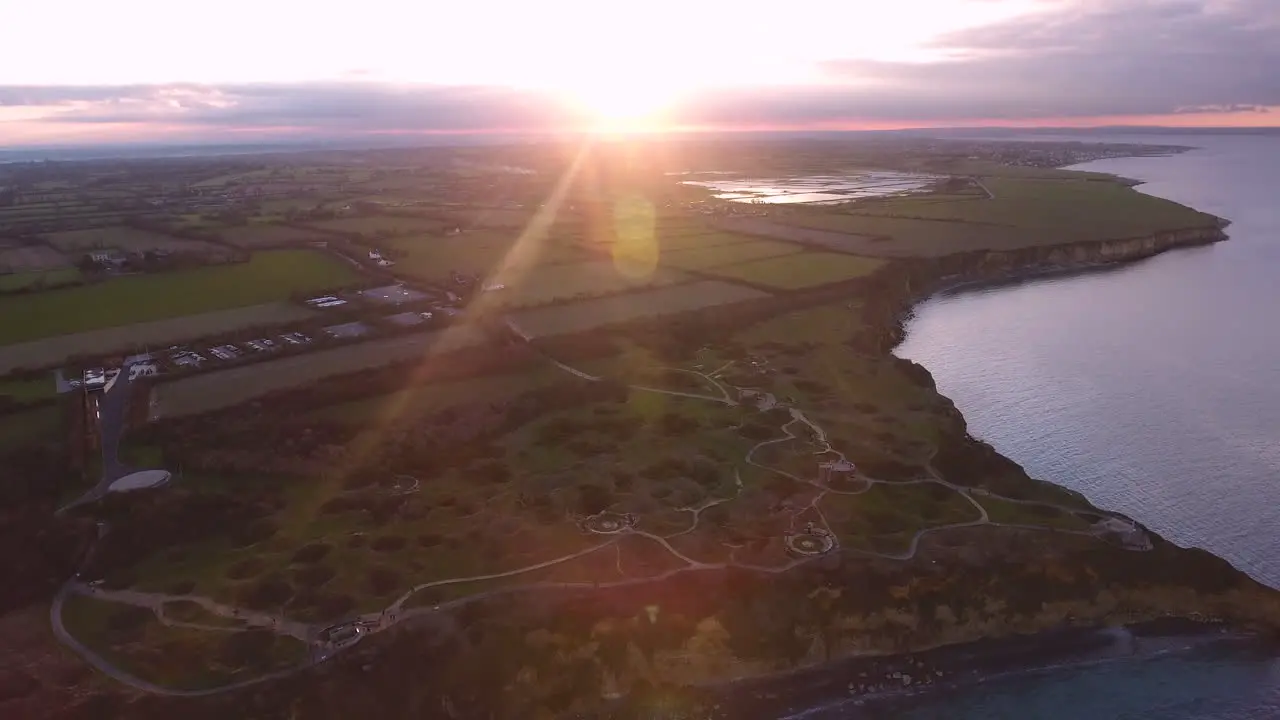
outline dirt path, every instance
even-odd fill
[[[333,646],[318,640],[324,627],[291,620],[285,617],[226,605],[202,596],[101,589],[78,582],[79,573],[60,588],[49,614],[57,639],[105,674],[140,691],[157,694],[191,696],[215,694],[283,676],[326,660],[356,642]],[[974,498],[974,494],[1013,503],[1049,507],[1070,513],[1080,513],[1077,509],[1049,503],[1008,498],[980,489],[960,486],[943,479],[930,462],[925,465],[929,477],[906,481],[886,481],[862,475],[867,486],[859,490],[841,491],[754,460],[756,454],[762,447],[801,438],[791,429],[799,424],[807,427],[819,455],[834,454],[844,461],[845,455],[833,448],[824,429],[798,408],[782,403],[772,393],[724,384],[715,378],[733,364],[727,363],[711,373],[675,368],[666,368],[696,375],[720,391],[720,397],[642,386],[629,386],[636,390],[738,406],[750,400],[760,412],[784,407],[790,418],[779,427],[780,436],[754,444],[743,456],[744,463],[813,487],[819,491],[807,505],[792,512],[793,531],[795,519],[812,509],[833,543],[829,552],[842,552],[907,562],[917,555],[921,539],[931,533],[983,525],[1096,536],[1094,532],[992,522],[985,507]],[[184,691],[161,687],[130,675],[79,642],[66,631],[61,617],[65,599],[74,594],[151,609],[162,624],[224,632],[242,632],[256,627],[298,639],[312,647],[309,661],[297,667],[224,687],[197,691]],[[632,528],[612,533],[608,540],[576,552],[504,572],[441,579],[415,585],[381,611],[360,615],[349,622],[360,625],[355,641],[404,621],[496,596],[536,589],[614,588],[656,582],[686,572],[737,568],[772,574],[787,572],[821,555],[801,557],[779,567],[765,567],[737,561],[731,547],[727,563],[706,563],[692,559],[673,547],[668,539],[695,532],[706,509],[735,500],[743,488],[741,475],[735,475],[738,491],[733,497],[710,499],[695,507],[678,508],[692,515],[689,528],[664,537]],[[912,535],[904,552],[890,553],[840,547],[838,535],[829,525],[820,503],[827,495],[860,495],[878,484],[899,485],[937,483],[963,496],[978,512],[977,519],[923,528]],[[640,536],[662,547],[685,566],[655,576],[598,583],[565,583],[545,582],[496,588],[428,607],[405,608],[414,594],[437,587],[510,578],[549,568],[614,546],[619,573],[623,575],[619,540],[628,535]],[[215,615],[242,621],[241,627],[225,627],[177,621],[165,617],[164,604],[177,601],[192,602]],[[548,361],[571,375],[593,382],[600,379],[549,357]],[[514,333],[525,336],[513,323],[509,323]]]

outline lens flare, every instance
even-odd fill
[[[658,264],[660,250],[655,232],[655,209],[651,202],[640,196],[626,196],[615,200],[613,208],[614,228],[613,258],[615,269],[624,276],[634,279],[643,279],[652,275]]]

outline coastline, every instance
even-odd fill
[[[1247,626],[1246,614],[1232,614],[1242,603],[1220,604],[1221,590],[1214,586],[1201,595],[1198,579],[1157,569],[1150,578],[1135,574],[1136,581],[1168,582],[1193,591],[1191,598],[1156,604],[1125,599],[1109,608],[1087,608],[1078,623],[1062,625],[1034,613],[1010,617],[996,629],[971,622],[948,638],[924,631],[897,646],[919,648],[910,652],[847,653],[823,662],[811,646],[803,662],[776,673],[748,675],[739,680],[685,685],[679,690],[728,713],[712,717],[743,718],[784,716],[757,714],[774,707],[780,713],[795,703],[812,709],[818,696],[847,701],[850,681],[866,686],[881,683],[881,687],[855,689],[870,700],[891,687],[897,692],[884,700],[901,699],[903,689],[915,691],[926,669],[935,673],[925,687],[956,687],[1000,674],[1030,672],[1067,663],[1106,659],[1123,637],[1143,636],[1221,640],[1221,629]],[[1181,247],[1208,244],[1226,239],[1219,228],[1200,228],[1193,234],[1170,233],[1165,242],[1123,241],[1139,251],[1118,257],[1095,246],[1096,253],[1075,253],[1070,245],[1036,248],[1019,256],[1032,261],[1020,266],[994,253],[972,253],[916,263],[904,262],[856,287],[878,301],[865,308],[876,319],[869,334],[883,343],[873,351],[889,355],[905,335],[905,325],[916,305],[951,285],[1054,272],[1084,271],[1129,263]],[[635,585],[654,584],[658,594],[700,605],[728,589],[716,578],[724,574],[686,571],[673,576],[645,579]],[[383,643],[376,643],[298,674],[297,681],[320,680],[316,673],[367,673],[373,665],[373,654]],[[1153,564],[1184,563],[1190,570],[1212,562],[1227,565],[1203,552],[1162,548]],[[635,600],[630,589],[589,593],[596,602],[615,595],[620,608]],[[852,560],[845,571],[860,578],[877,563]],[[892,582],[897,582],[922,568],[895,566]],[[1197,615],[1226,618],[1216,623],[1176,620]],[[804,570],[831,571],[830,563],[818,560]],[[1109,557],[1124,553],[1099,544],[1095,552]],[[1131,619],[1137,622],[1126,631],[1105,628]],[[926,370],[915,381],[936,391]],[[1259,636],[1230,634],[1232,640],[1260,642]],[[420,644],[421,638],[396,632],[409,645]],[[820,302],[838,288],[829,288],[810,297]],[[559,603],[547,602],[547,612],[560,612]],[[1166,611],[1174,620],[1150,621]],[[1074,266],[1059,261],[1061,257],[1080,259]],[[723,668],[732,672],[749,668],[742,664]],[[913,676],[906,685],[894,672]],[[1005,574],[1002,568],[988,568],[991,574]],[[1155,621],[1174,624],[1162,629]],[[964,426],[958,410],[953,416]],[[773,668],[781,658],[770,658]]]
[[[1207,620],[1172,616],[1111,626],[1094,624],[1053,628],[1038,632],[940,645],[914,652],[845,657],[818,665],[725,682],[704,689],[712,694],[719,718],[800,718],[838,707],[851,720],[868,713],[901,712],[913,701],[999,677],[1028,674],[1077,665],[1145,657],[1172,652],[1190,652],[1212,646],[1275,653],[1275,643],[1260,633],[1239,629],[1249,623],[1236,623],[1232,618]],[[1112,258],[1006,267],[993,273],[982,271],[985,252],[960,254],[978,266],[977,278],[963,271],[928,278],[916,267],[904,277],[906,291],[890,323],[880,330],[889,354],[903,342],[915,307],[935,296],[1032,281],[1043,278],[1113,271],[1174,250],[1206,247],[1230,239],[1223,231],[1231,222],[1220,218],[1217,228],[1188,229],[1204,233],[1193,240],[1157,243],[1148,251]],[[1041,249],[1048,258],[1079,245],[1069,244]],[[1137,648],[1144,639],[1157,646]],[[1050,482],[1030,477],[1032,482]]]
[[[1275,644],[1259,634],[1235,631],[1226,623],[1167,618],[1109,627],[1061,627],[1030,635],[990,638],[903,654],[852,657],[774,677],[747,679],[711,689],[712,702],[717,708],[716,720],[776,720],[814,716],[838,710],[841,718],[881,717],[883,712],[896,713],[943,693],[967,688],[993,680],[1110,662],[1128,661],[1206,651],[1274,654]]]

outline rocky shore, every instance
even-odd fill
[[[838,710],[841,718],[881,717],[905,710],[939,692],[960,689],[997,678],[1095,663],[1206,649],[1275,653],[1280,648],[1267,636],[1235,630],[1223,622],[1204,622],[1181,618],[1164,618],[1127,626],[1105,627],[1059,627],[1032,635],[987,639],[894,656],[849,658],[784,676],[739,682],[716,688],[710,701],[718,720],[764,720],[806,716]]]

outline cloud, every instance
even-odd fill
[[[48,110],[47,122],[71,124],[106,124],[158,122],[203,127],[213,130],[235,128],[298,128],[334,132],[383,131],[461,131],[514,129],[551,129],[574,119],[563,106],[535,93],[496,87],[395,85],[356,81],[288,84],[126,86],[86,88],[72,87],[14,88],[0,86],[0,104],[40,106]]]
[[[1236,104],[1232,105],[1212,105],[1186,106],[1177,108],[1174,112],[1177,114],[1189,114],[1212,113],[1224,114],[1241,113],[1270,113],[1270,108],[1266,106],[1245,104]]]
[[[906,109],[926,111],[931,118],[983,117],[1004,118],[1164,114],[1188,107],[1280,106],[1280,21],[1280,4],[1272,0],[1232,0],[1194,3],[1187,0],[1078,0],[1058,3],[1049,10],[996,24],[952,33],[936,39],[932,46],[951,59],[929,64],[885,63],[851,60],[828,62],[825,69],[834,78],[864,86],[860,104],[873,114],[890,116]]]
[[[678,125],[764,127],[853,124],[961,124],[969,120],[1016,121],[1212,113],[1262,113],[1280,102],[1280,0],[1051,0],[1040,12],[936,37],[927,49],[945,60],[914,63],[848,59],[823,62],[825,82],[805,86],[735,87],[703,91],[674,105],[668,118]],[[38,109],[41,122],[81,134],[96,125],[152,125],[208,134],[261,131],[322,135],[396,132],[545,131],[578,128],[590,121],[582,111],[547,93],[496,86],[442,86],[380,83],[367,73],[353,72],[333,82],[281,84],[66,86],[0,86],[0,115],[28,119]]]

